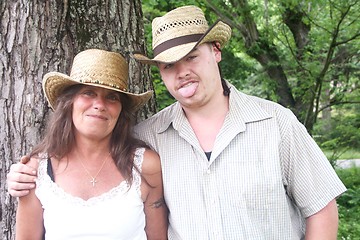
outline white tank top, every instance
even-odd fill
[[[70,239],[103,240],[111,239],[122,240],[141,240],[146,239],[145,226],[145,217],[140,189],[141,177],[137,171],[133,168],[133,182],[130,188],[126,181],[121,182],[118,186],[99,196],[91,198],[86,201],[78,197],[75,197],[67,193],[55,183],[51,179],[47,172],[47,159],[42,159],[39,164],[37,184],[35,192],[42,205],[44,211],[43,215],[46,234],[44,238],[52,240],[72,240]],[[135,153],[134,164],[141,170],[145,148],[138,148]]]

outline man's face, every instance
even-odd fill
[[[207,103],[215,93],[222,90],[220,76],[218,67],[218,63],[221,59],[221,52],[212,44],[206,43],[199,46],[183,58],[177,62],[169,64],[159,63],[158,65],[162,79],[168,90],[173,97],[181,103],[183,107],[199,107]]]

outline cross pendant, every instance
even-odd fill
[[[91,182],[93,187],[95,186],[96,182],[97,182],[95,178],[91,178],[93,179],[89,182]]]

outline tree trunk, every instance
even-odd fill
[[[72,59],[79,51],[90,48],[98,48],[121,52],[130,62],[130,91],[137,92],[142,92],[146,89],[152,89],[152,85],[149,75],[149,68],[140,65],[129,58],[131,52],[135,50],[145,50],[141,5],[140,0],[97,0],[80,1],[56,0],[43,1],[39,0],[21,0],[7,1],[1,0],[0,5],[1,24],[0,29],[0,107],[3,111],[0,124],[0,153],[2,157],[0,164],[0,199],[1,209],[0,213],[1,225],[0,239],[14,239],[16,200],[8,195],[6,187],[6,175],[11,164],[18,161],[21,156],[29,152],[39,140],[50,112],[43,95],[41,82],[44,74],[50,71],[58,71],[64,73],[69,73]],[[153,99],[138,115],[138,119],[144,119],[155,112],[155,103]]]

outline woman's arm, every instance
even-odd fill
[[[35,240],[41,240],[44,232],[43,223],[43,210],[41,204],[39,200],[35,194],[35,189],[31,189],[29,194],[18,199],[18,205],[16,215],[16,231],[15,240],[24,240],[28,239]],[[38,164],[36,159],[32,159],[28,164],[33,167]]]
[[[161,168],[160,159],[157,153],[150,150],[146,150],[144,154],[144,158],[142,168],[142,175],[146,181],[142,183],[142,191],[144,200],[144,208],[146,219],[146,226],[145,230],[149,240],[160,240],[167,239],[168,221],[168,209],[165,203],[163,190],[163,186]]]

